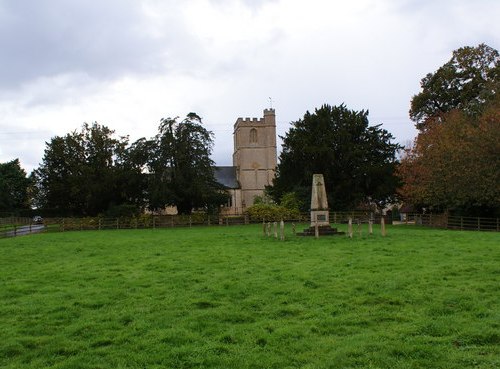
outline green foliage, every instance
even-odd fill
[[[114,218],[130,217],[139,216],[142,210],[135,205],[131,204],[122,204],[120,205],[113,205],[108,208],[104,214],[105,217]]]
[[[274,204],[269,204],[262,203],[258,204],[255,204],[248,208],[246,211],[252,221],[277,221],[293,219],[294,220],[300,219],[300,213],[298,209],[292,209],[281,206]]]
[[[286,209],[295,210],[299,211],[299,210],[304,208],[304,204],[299,198],[296,192],[289,192],[282,195],[280,202],[280,205]]]
[[[0,290],[0,368],[243,368],[288,368],[498,368],[500,355],[498,278],[499,235],[495,233],[442,231],[415,227],[387,226],[389,236],[320,238],[293,237],[287,224],[285,242],[262,236],[262,227],[258,225],[241,227],[203,227],[187,229],[106,231],[57,233],[2,240],[0,250],[0,280],[5,282]]]
[[[26,177],[26,172],[21,168],[19,160],[16,159],[6,163],[0,163],[0,212],[10,213],[15,212],[18,210],[29,208],[29,191],[31,183],[30,179]]]
[[[42,164],[33,174],[35,184],[35,205],[53,216],[63,216],[108,214],[110,216],[119,216],[123,213],[136,213],[147,205],[152,210],[164,209],[166,205],[176,205],[180,213],[186,214],[191,212],[193,208],[202,208],[211,212],[228,199],[224,190],[215,180],[213,172],[213,163],[210,158],[213,142],[213,134],[201,126],[201,120],[195,113],[191,113],[179,124],[176,119],[162,119],[158,134],[150,140],[142,138],[129,145],[127,137],[113,138],[114,131],[98,124],[84,124],[81,130],[70,133],[63,137],[54,137],[47,145]]]
[[[324,175],[330,208],[338,210],[353,209],[361,203],[372,202],[382,205],[396,192],[397,181],[394,175],[395,155],[400,146],[392,143],[393,136],[379,126],[369,126],[367,111],[356,112],[348,109],[343,105],[335,107],[324,105],[313,113],[306,112],[303,119],[292,123],[292,126],[283,138],[283,148],[277,169],[277,175],[270,190],[275,200],[281,200],[282,196],[289,192],[295,193],[303,207],[308,206],[310,199],[312,174],[319,173]]]
[[[167,206],[177,206],[179,214],[190,214],[194,208],[203,208],[209,210],[213,209],[227,202],[227,195],[221,185],[216,182],[213,169],[214,163],[210,158],[213,145],[213,133],[205,129],[201,124],[201,118],[194,113],[190,113],[183,121],[177,122],[177,118],[162,119],[159,128],[159,133],[152,139],[144,143],[148,151],[147,164],[149,175],[148,180],[149,208],[153,210],[163,209]]]
[[[411,102],[410,117],[416,124],[417,128],[422,131],[426,129],[429,119],[439,118],[442,114],[457,108],[472,116],[479,114],[491,99],[500,93],[500,57],[498,51],[485,44],[481,44],[476,47],[464,47],[454,51],[452,58],[435,72],[427,74],[421,81],[422,91],[413,97]]]
[[[134,201],[142,202],[141,194],[130,188],[128,183],[135,184],[134,179],[140,175],[140,171],[126,165],[126,149],[128,142],[127,137],[113,138],[114,132],[107,127],[94,123],[90,125],[85,123],[80,131],[75,131],[63,137],[57,136],[47,143],[42,163],[39,168],[34,171],[33,176],[36,183],[36,205],[41,208],[50,210],[59,215],[96,215],[107,210],[111,205]]]
[[[258,195],[254,196],[254,204],[264,204],[271,205],[275,204],[274,200],[266,193],[264,195],[260,196]]]

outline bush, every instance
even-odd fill
[[[298,195],[294,192],[286,192],[281,198],[280,205],[285,208],[288,209],[297,210],[305,207],[302,201],[300,200]]]
[[[267,204],[255,204],[247,209],[246,213],[252,221],[270,221],[291,220],[300,219],[300,212],[295,209],[288,209],[282,206]]]

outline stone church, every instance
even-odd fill
[[[276,128],[275,109],[264,109],[263,118],[238,118],[234,126],[233,137],[234,141],[233,166],[220,166],[215,168],[215,177],[227,190],[230,195],[230,200],[222,212],[226,214],[242,214],[249,206],[253,205],[255,196],[262,196],[266,185],[271,185],[274,177],[277,163]]]

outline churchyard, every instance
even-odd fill
[[[11,368],[491,368],[500,367],[500,234],[493,232],[462,232],[401,225],[387,227],[387,235],[382,237],[379,224],[374,226],[374,234],[370,236],[366,228],[360,233],[319,238],[294,236],[288,223],[284,241],[263,235],[262,224],[243,226],[85,231],[48,233],[0,240],[0,368]],[[340,224],[339,230],[347,233],[347,224]]]

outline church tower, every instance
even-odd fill
[[[241,203],[242,211],[253,204],[255,196],[262,196],[265,186],[271,185],[274,177],[277,163],[276,130],[275,109],[265,109],[263,118],[259,119],[255,118],[238,118],[234,126],[234,142],[233,165],[236,169],[237,179],[240,185],[241,191]]]

